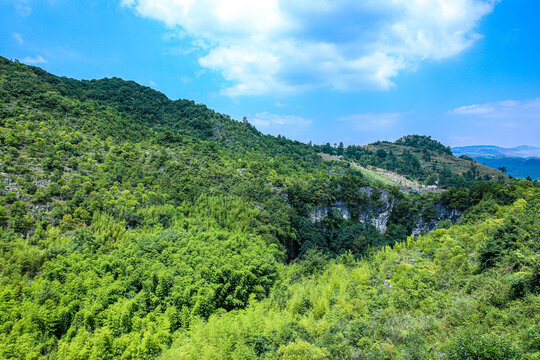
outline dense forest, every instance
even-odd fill
[[[0,57],[0,359],[150,359],[155,358],[264,359],[540,359],[539,296],[540,281],[538,223],[540,192],[536,182],[512,179],[473,161],[452,156],[450,149],[426,136],[407,136],[393,143],[374,143],[366,147],[313,145],[263,134],[248,123],[236,121],[189,100],[171,100],[155,90],[116,78],[84,81],[55,76],[39,69]],[[429,190],[421,191],[403,187],[373,172],[376,167],[391,171]]]

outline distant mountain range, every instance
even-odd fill
[[[524,158],[540,158],[540,148],[526,145],[509,148],[505,148],[489,145],[479,145],[473,146],[456,147],[452,148],[452,151],[455,156],[466,155],[470,157],[478,156],[479,157],[501,157]]]
[[[484,165],[498,169],[504,167],[509,175],[520,178],[525,178],[529,176],[533,179],[540,180],[540,148],[526,145],[509,148],[505,148],[489,145],[472,146],[456,147],[451,149],[455,156],[467,156],[475,160]]]

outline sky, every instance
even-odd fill
[[[318,144],[326,143],[363,144],[380,140],[393,141],[406,134],[429,135],[449,146],[481,145],[486,144],[510,147],[521,145],[540,146],[540,2],[535,0],[264,0],[0,0],[0,55],[42,68],[57,75],[83,79],[114,77],[132,80],[165,93],[171,99],[190,99],[238,119],[245,117],[262,132]]]

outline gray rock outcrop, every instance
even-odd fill
[[[373,225],[382,235],[386,232],[391,212],[396,202],[396,201],[390,199],[390,195],[387,190],[369,187],[359,188],[360,193],[366,195],[373,200],[373,195],[374,191],[378,191],[380,193],[376,201],[370,201],[367,208],[360,212],[358,220],[363,223]]]
[[[463,213],[456,209],[449,209],[446,205],[442,204],[435,204],[434,206],[435,214],[434,218],[430,220],[427,220],[420,216],[418,216],[411,234],[415,237],[423,233],[427,233],[433,231],[436,227],[439,221],[450,220],[453,224],[457,222]]]
[[[379,233],[384,234],[388,228],[388,224],[392,211],[399,201],[396,199],[385,189],[373,187],[364,187],[359,189],[359,193],[365,196],[368,201],[364,206],[359,206],[360,209],[357,220],[362,223],[371,225],[375,227]],[[445,220],[449,220],[453,223],[457,222],[463,213],[455,209],[450,209],[446,205],[438,203],[433,205],[434,211],[434,215],[429,219],[425,219],[420,212],[415,215],[414,226],[411,235],[416,236],[420,234],[433,231],[436,227],[439,221]],[[312,223],[320,223],[334,212],[334,216],[339,216],[347,220],[352,220],[352,212],[342,200],[337,200],[331,205],[315,207],[308,215]]]

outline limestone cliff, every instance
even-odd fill
[[[347,220],[356,220],[362,223],[371,225],[375,227],[379,233],[383,234],[387,231],[388,223],[393,210],[400,200],[395,198],[388,190],[382,188],[372,187],[359,188],[359,193],[369,200],[366,204],[359,206],[358,216],[353,219],[351,214],[356,213],[351,209],[341,200],[337,200],[332,204],[317,207],[310,211],[308,215],[312,223],[319,223],[329,216],[333,213]],[[445,220],[449,220],[453,223],[457,222],[463,213],[455,209],[451,209],[441,203],[430,204],[433,208],[432,215],[427,218],[422,211],[417,211],[414,215],[414,225],[411,235],[417,236],[422,233],[430,232],[434,230],[439,222]]]

